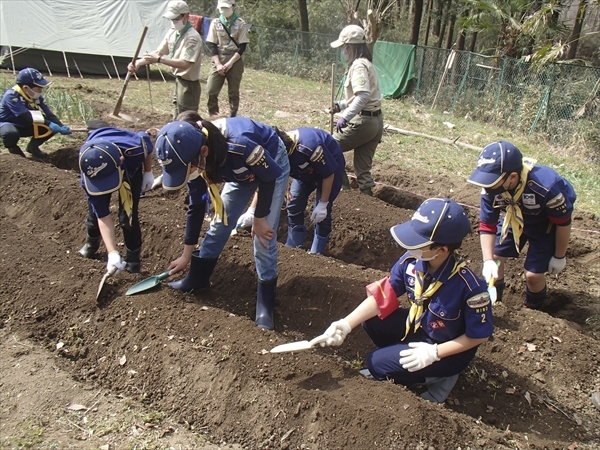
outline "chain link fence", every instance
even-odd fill
[[[596,148],[600,154],[600,68],[566,64],[549,64],[538,68],[527,62],[506,57],[490,57],[468,52],[418,46],[415,59],[416,75],[407,96],[424,105],[458,115],[512,129],[527,135],[541,134],[551,143]],[[332,63],[337,62],[336,82],[342,81],[343,73],[339,49],[331,49],[330,44],[338,36],[267,27],[253,26],[250,31],[250,44],[244,57],[246,65],[253,68],[323,82],[330,82]]]

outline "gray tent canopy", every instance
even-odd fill
[[[24,67],[34,67],[39,70],[59,73],[105,75],[124,74],[139,42],[144,26],[148,26],[148,31],[141,49],[141,53],[155,50],[171,26],[170,21],[163,17],[167,4],[167,0],[21,0],[17,1],[0,1],[0,68],[19,70]]]

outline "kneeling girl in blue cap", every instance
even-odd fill
[[[376,380],[393,380],[397,385],[424,384],[430,387],[421,397],[434,402],[444,402],[458,378],[458,375],[473,359],[480,344],[488,340],[493,332],[491,301],[484,281],[468,268],[457,252],[463,240],[471,230],[470,222],[461,206],[448,198],[432,198],[423,202],[408,222],[392,227],[390,231],[395,241],[408,250],[393,266],[388,276],[367,286],[367,298],[345,318],[332,323],[325,333],[329,337],[321,346],[339,346],[354,327],[361,324],[377,348],[367,356],[367,365],[370,373]],[[400,299],[406,293],[410,307],[401,306]]]
[[[140,273],[140,258],[142,239],[138,215],[138,208],[141,192],[149,190],[155,180],[151,170],[153,146],[150,136],[145,132],[137,132],[111,127],[107,124],[99,123],[97,129],[90,132],[88,138],[79,151],[79,163],[81,174],[81,184],[87,197],[89,210],[86,222],[87,237],[85,245],[78,251],[86,258],[93,258],[97,253],[102,238],[108,253],[107,271],[116,273],[124,268],[132,273]],[[110,213],[110,205],[111,193],[119,191],[119,222],[122,229],[127,253],[124,262],[116,245],[115,228]]]

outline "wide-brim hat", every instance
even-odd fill
[[[498,141],[489,144],[483,149],[478,158],[477,167],[470,176],[467,181],[472,184],[485,188],[491,187],[498,183],[506,174],[520,170],[523,163],[523,156],[519,149],[510,142],[502,141]]]
[[[204,142],[204,136],[202,131],[187,122],[181,121],[174,121],[162,127],[157,136],[155,146],[155,152],[161,166],[163,174],[162,184],[164,189],[169,190],[176,190],[182,188],[188,180],[191,163],[198,155]]]
[[[445,245],[460,243],[471,230],[470,222],[463,208],[456,202],[448,198],[429,198],[422,203],[409,221],[392,227],[390,231],[395,241],[405,249],[416,249],[427,246],[433,243]]]
[[[112,193],[120,187],[122,182],[121,157],[121,152],[118,146],[111,142],[101,139],[94,139],[86,142],[80,149],[79,156],[79,165],[85,189],[89,194],[94,196]]]
[[[175,0],[169,2],[165,14],[162,16],[170,20],[173,20],[183,14],[188,14],[190,11],[189,7],[187,3],[181,0]]]
[[[345,44],[361,44],[366,43],[366,40],[364,30],[360,26],[356,25],[347,25],[340,33],[339,38],[331,43],[331,47],[336,48],[340,47]]]

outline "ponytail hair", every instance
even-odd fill
[[[177,116],[176,120],[188,122],[193,126],[201,130],[204,135],[204,141],[209,150],[208,154],[206,158],[205,169],[207,177],[212,183],[220,183],[223,181],[220,175],[219,170],[224,164],[227,158],[228,152],[228,148],[227,141],[219,129],[211,122],[202,118],[197,111],[188,110],[182,112]]]

